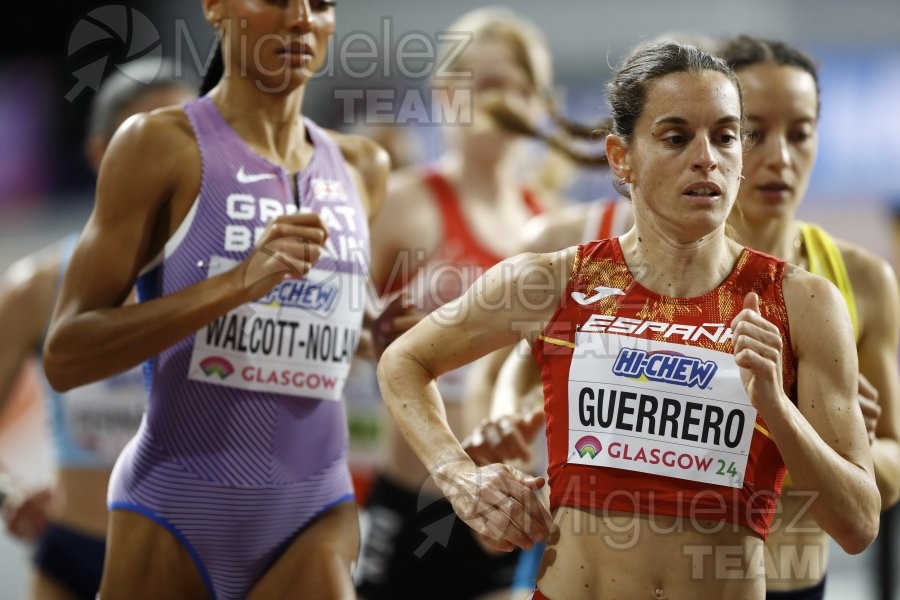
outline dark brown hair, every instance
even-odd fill
[[[616,72],[607,87],[612,117],[612,132],[629,142],[634,132],[635,126],[645,107],[649,88],[653,83],[667,75],[686,72],[714,71],[725,75],[734,85],[741,103],[741,118],[743,118],[743,104],[739,82],[732,68],[724,61],[696,47],[676,42],[663,43],[639,46]],[[630,198],[630,191],[624,181],[614,178],[614,185],[617,191],[624,196]]]
[[[659,44],[641,46],[631,54],[617,71],[607,87],[612,116],[612,132],[628,140],[633,134],[636,122],[644,110],[650,85],[657,80],[670,74],[711,70],[722,74],[732,81],[740,97],[740,86],[732,68],[723,60],[695,47],[675,42],[668,42]]]
[[[798,68],[811,75],[815,83],[816,89],[817,104],[816,115],[820,112],[820,92],[818,72],[815,62],[809,55],[781,41],[746,35],[742,35],[727,39],[723,42],[718,55],[729,64],[735,72],[744,68],[767,63],[773,63],[780,66],[789,66]]]

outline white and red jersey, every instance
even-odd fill
[[[744,390],[733,354],[733,334],[728,325],[742,309],[744,296],[753,290],[759,295],[761,314],[778,327],[782,338],[784,392],[796,403],[796,363],[791,344],[782,288],[785,261],[745,248],[725,282],[706,294],[691,298],[666,297],[652,292],[637,282],[626,264],[617,238],[582,244],[563,299],[547,327],[534,346],[534,354],[542,370],[547,422],[551,507],[568,506],[734,522],[766,538],[785,474],[784,461]]]

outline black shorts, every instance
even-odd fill
[[[42,574],[68,590],[78,599],[94,600],[99,589],[103,568],[105,552],[105,540],[91,536],[51,523],[36,544],[33,559],[34,565]]]
[[[366,600],[418,600],[425,598],[436,600],[467,600],[497,590],[509,588],[512,582],[519,552],[488,555],[477,542],[471,529],[456,517],[448,500],[409,492],[380,475],[374,483],[366,508],[367,520],[356,575],[358,594]]]
[[[811,587],[797,590],[785,591],[766,591],[766,600],[823,600],[825,596],[825,589],[826,581],[824,577],[819,583]]]

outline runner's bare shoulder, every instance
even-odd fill
[[[98,184],[98,203],[125,202],[135,209],[145,208],[166,201],[178,191],[189,189],[187,196],[194,196],[199,189],[201,173],[201,158],[192,127],[182,107],[173,106],[131,116],[119,128],[110,143],[100,169]],[[110,191],[118,193],[106,194]]]

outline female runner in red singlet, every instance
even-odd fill
[[[849,552],[861,552],[877,534],[880,502],[863,421],[856,404],[857,364],[849,319],[838,293],[827,281],[737,244],[725,235],[725,223],[738,191],[742,160],[740,90],[733,71],[722,61],[688,45],[664,44],[640,48],[628,59],[609,86],[615,132],[605,140],[610,166],[635,203],[635,228],[620,238],[586,244],[552,254],[519,256],[494,267],[466,295],[422,322],[386,350],[378,369],[383,395],[400,429],[463,520],[501,549],[524,548],[549,537],[535,597],[564,598],[763,598],[766,589],[761,553],[787,466],[797,487],[818,493],[812,516]],[[531,340],[543,372],[554,526],[533,493],[544,483],[501,464],[476,468],[447,426],[434,377],[523,338]]]
[[[456,79],[436,73],[432,89],[463,105],[458,123],[444,125],[448,151],[429,169],[413,168],[395,175],[389,184],[388,198],[372,232],[380,244],[373,249],[372,277],[384,295],[403,289],[417,307],[427,312],[455,299],[486,270],[520,249],[519,241],[524,224],[543,208],[527,186],[523,166],[527,157],[520,136],[498,127],[488,113],[490,105],[511,104],[525,111],[537,111],[551,82],[550,60],[540,30],[508,9],[490,8],[469,12],[447,29],[452,32],[472,32],[471,42],[456,59],[442,68],[448,75],[471,72],[470,76]],[[388,425],[384,461],[369,496],[356,588],[365,600],[402,597],[475,598],[504,589],[510,584],[516,557],[486,553],[463,524],[456,523],[446,536],[437,535],[431,543],[428,532],[435,523],[454,523],[452,508],[428,482],[428,472],[395,429]],[[481,378],[459,371],[445,374],[440,381],[449,426],[461,434],[486,411],[487,397],[482,403],[466,385]],[[466,97],[471,98],[472,110],[469,115]],[[484,362],[477,370],[490,368]]]

